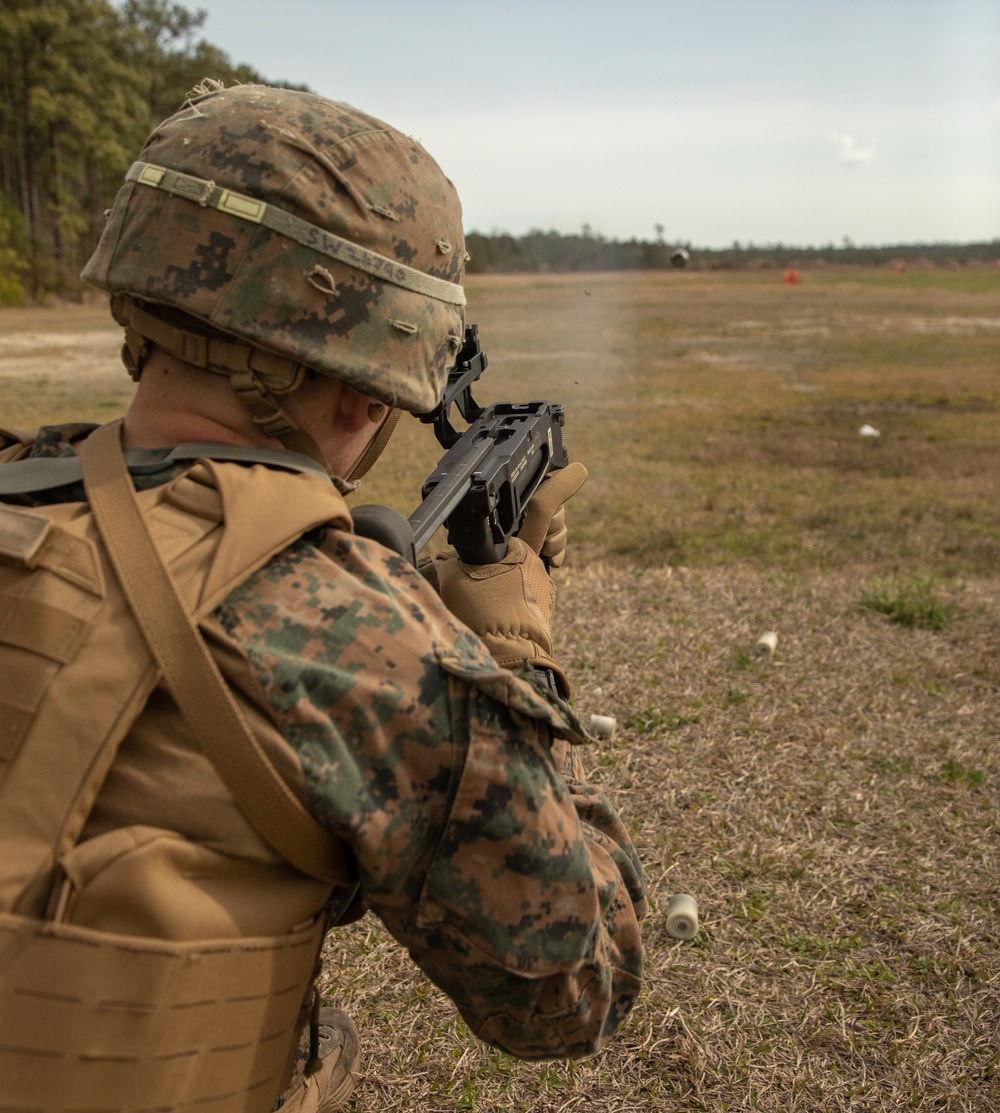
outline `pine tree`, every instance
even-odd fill
[[[100,231],[103,216],[150,127],[178,109],[194,86],[207,77],[229,84],[265,81],[253,67],[234,63],[223,50],[197,37],[206,17],[204,11],[191,11],[170,0],[126,0],[120,9],[107,0],[0,0],[0,300],[16,301],[23,282],[32,297],[79,292],[79,272]]]
[[[28,242],[31,266],[27,281],[35,296],[75,287],[81,261],[81,243],[89,247],[98,229],[112,181],[119,181],[149,124],[149,113],[142,74],[124,61],[123,26],[116,10],[105,0],[2,0],[0,26],[0,188],[19,213]]]

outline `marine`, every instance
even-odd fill
[[[644,892],[640,859],[612,803],[584,779],[578,747],[588,741],[551,639],[556,590],[547,570],[565,555],[565,505],[587,476],[579,463],[557,472],[531,526],[538,545],[514,538],[502,563],[474,567],[447,556],[422,570],[353,530],[348,497],[382,451],[401,413],[433,410],[465,332],[461,207],[453,186],[419,143],[357,109],[297,90],[206,85],[149,137],[118,194],[84,278],[108,294],[137,393],[123,421],[4,431],[0,454],[0,1031],[23,1033],[0,1047],[3,1096],[17,1107],[250,1111],[342,1109],[360,1066],[354,1023],[313,991],[324,933],[363,915],[376,915],[482,1040],[522,1059],[575,1058],[595,1053],[617,1032],[641,989]]]

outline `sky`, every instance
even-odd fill
[[[578,233],[584,225],[611,239],[654,239],[661,224],[666,241],[713,248],[739,243],[807,245],[983,241],[1000,237],[1000,0],[476,0],[185,0],[184,6],[208,12],[201,36],[270,79],[306,82],[316,93],[353,104],[419,139],[459,188],[467,231],[525,233],[533,228]]]

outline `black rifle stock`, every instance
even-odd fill
[[[385,506],[367,505],[352,510],[356,533],[383,543],[416,563],[416,557],[442,524],[447,525],[449,542],[464,562],[474,564],[496,563],[506,554],[508,541],[522,526],[528,502],[548,473],[569,463],[563,441],[564,407],[552,402],[500,403],[484,407],[475,402],[471,389],[487,366],[487,359],[479,344],[477,325],[467,327],[464,344],[449,375],[443,400],[434,411],[420,416],[421,421],[432,424],[445,453],[422,487],[423,500],[408,519]],[[453,406],[469,426],[461,433],[452,422]]]

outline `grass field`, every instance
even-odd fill
[[[1000,270],[907,272],[805,271],[800,287],[785,287],[776,273],[479,277],[469,282],[470,311],[490,358],[485,399],[547,397],[566,403],[569,452],[591,468],[591,480],[571,505],[571,553],[559,577],[558,641],[582,711],[616,715],[620,731],[586,756],[591,776],[619,803],[646,866],[654,909],[645,926],[648,988],[620,1036],[602,1055],[578,1064],[523,1065],[475,1043],[449,1005],[370,918],[335,934],[328,953],[330,993],[356,1015],[367,1055],[358,1109],[652,1111],[1000,1110],[1000,844],[997,752],[1000,722]],[[97,309],[0,312],[0,423],[31,425],[43,416],[107,418],[125,405],[131,385],[114,363],[116,340]],[[411,509],[438,453],[428,429],[405,421],[361,498]],[[663,912],[671,892],[692,892],[701,904],[702,932],[683,944],[666,935]],[[753,653],[763,630],[779,636],[773,657]]]

